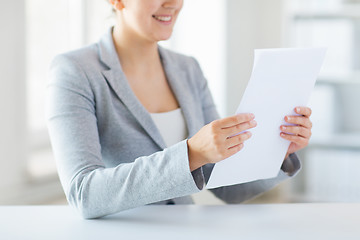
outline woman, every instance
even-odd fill
[[[109,0],[116,12],[116,25],[97,43],[78,50],[57,56],[52,62],[49,89],[48,126],[62,184],[69,203],[79,210],[84,218],[93,218],[152,203],[163,204],[182,204],[193,203],[190,195],[201,190],[209,178],[214,163],[221,161],[244,148],[244,142],[252,136],[247,130],[257,126],[253,116],[250,112],[222,119],[219,119],[205,79],[197,62],[192,58],[181,55],[159,47],[157,43],[170,37],[177,17],[182,7],[183,0]],[[211,191],[218,197],[229,203],[241,202],[269,189],[298,171],[300,164],[294,152],[306,146],[311,135],[310,108],[299,107],[295,110],[300,116],[285,117],[288,123],[295,124],[281,133],[282,137],[291,141],[287,156],[276,178],[214,189]],[[244,132],[234,137],[238,132]]]

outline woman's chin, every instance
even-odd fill
[[[165,41],[169,40],[170,37],[166,38],[162,38],[157,41]]]
[[[170,39],[171,35],[172,37],[172,32],[168,33],[165,33],[157,36],[158,41],[165,41],[169,39]]]

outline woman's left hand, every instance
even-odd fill
[[[293,125],[283,125],[280,127],[281,131],[280,136],[285,139],[291,141],[291,143],[288,149],[285,159],[291,154],[299,150],[304,148],[308,145],[311,135],[312,123],[309,118],[310,118],[312,111],[309,107],[296,107],[295,112],[301,116],[296,116],[294,115],[285,117],[285,121],[290,124],[295,124]]]

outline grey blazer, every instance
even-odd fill
[[[209,178],[213,165],[207,165],[192,172],[189,169],[187,144],[186,140],[167,148],[158,130],[147,111],[138,100],[132,91],[122,70],[112,39],[112,29],[110,29],[98,43],[56,57],[51,64],[48,89],[47,110],[48,127],[61,182],[69,203],[77,209],[84,218],[94,218],[118,212],[127,209],[148,204],[182,204],[193,203],[190,195],[200,191]],[[168,81],[179,103],[185,117],[190,137],[206,124],[219,118],[205,79],[196,60],[159,47],[159,52]],[[293,154],[283,165],[277,178],[252,182],[229,187],[224,187],[212,190],[215,195],[229,203],[238,203],[253,197],[269,189],[298,171],[301,163]]]

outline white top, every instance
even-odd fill
[[[180,108],[177,109],[172,111],[161,113],[152,113],[150,114],[155,124],[159,130],[164,140],[167,147],[169,147],[187,138],[188,134],[187,126],[182,112]]]

